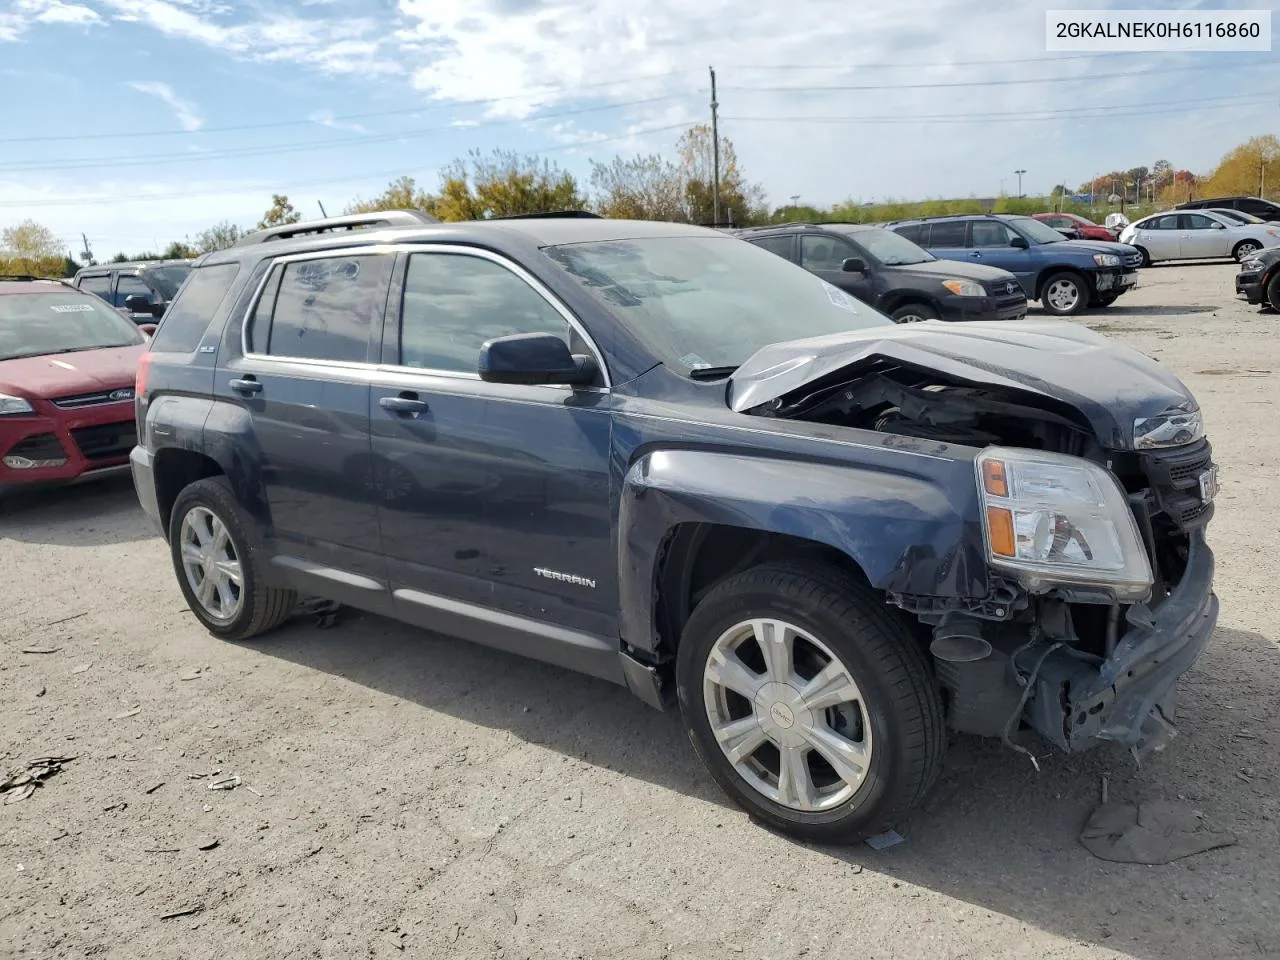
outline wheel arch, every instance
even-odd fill
[[[938,300],[927,292],[920,290],[905,289],[889,292],[884,298],[879,309],[882,313],[889,315],[903,306],[914,303],[922,304],[930,307],[941,316],[943,311]]]
[[[168,447],[155,451],[152,468],[155,484],[159,517],[164,534],[167,540],[173,506],[182,490],[191,484],[210,477],[225,475],[223,468],[209,456],[189,449]]]
[[[987,587],[971,462],[945,461],[944,477],[930,478],[855,465],[782,460],[755,455],[668,449],[641,456],[625,475],[619,506],[619,633],[625,647],[661,661],[675,651],[683,625],[705,591],[728,576],[766,561],[815,559],[887,595],[983,596]],[[779,502],[782,490],[796,491],[791,498]]]
[[[1036,276],[1035,293],[1035,300],[1041,299],[1045,285],[1050,278],[1060,273],[1070,273],[1079,277],[1085,284],[1085,297],[1091,296],[1097,291],[1091,272],[1078,265],[1067,263],[1043,267]]]

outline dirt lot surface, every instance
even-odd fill
[[[228,645],[209,638],[183,606],[164,544],[147,528],[127,480],[20,499],[0,515],[0,768],[52,754],[76,757],[25,802],[0,807],[0,956],[147,958],[371,957],[708,958],[1195,958],[1280,956],[1280,619],[1272,591],[1280,576],[1278,488],[1280,319],[1233,300],[1230,264],[1146,269],[1140,289],[1086,322],[1167,363],[1200,396],[1225,484],[1213,530],[1223,614],[1215,641],[1185,682],[1179,737],[1139,771],[1119,752],[1065,758],[1041,748],[1041,770],[996,744],[954,737],[944,775],[922,809],[898,827],[907,842],[887,850],[807,848],[765,831],[728,804],[700,768],[677,723],[604,683],[370,617],[349,614],[330,630],[302,620],[255,644]],[[1156,868],[1097,861],[1076,840],[1106,774],[1113,798],[1177,800],[1236,832],[1239,844]],[[208,789],[213,770],[242,780],[234,791]]]

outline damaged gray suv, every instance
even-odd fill
[[[1172,731],[1174,687],[1210,639],[1218,612],[1206,530],[1218,477],[1195,398],[1158,362],[1064,321],[896,324],[807,271],[729,235],[680,225],[555,216],[457,224],[297,225],[203,257],[161,324],[139,369],[133,474],[141,502],[169,543],[176,578],[193,612],[214,635],[241,641],[267,632],[319,597],[591,674],[626,687],[656,708],[679,708],[693,745],[716,781],[751,814],[805,840],[843,842],[881,832],[918,802],[941,768],[947,728],[1007,740],[1037,735],[1066,752],[1106,742],[1141,753],[1164,745]]]

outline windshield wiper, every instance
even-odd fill
[[[724,365],[698,368],[693,370],[688,374],[690,378],[696,380],[714,380],[723,378],[731,375],[738,367],[738,365]]]

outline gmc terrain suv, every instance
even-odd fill
[[[1026,317],[1027,300],[1016,278],[1007,271],[982,264],[941,261],[906,238],[877,226],[827,223],[813,224],[792,223],[737,231],[739,237],[797,264],[898,322],[916,322],[930,319],[961,320],[1014,320]]]
[[[987,264],[1012,272],[1020,281],[1028,299],[1039,300],[1046,311],[1059,316],[1076,315],[1088,307],[1105,308],[1137,284],[1137,268],[1142,265],[1142,256],[1135,248],[1119,243],[1094,240],[1069,240],[1051,227],[1029,216],[968,215],[893,222],[888,227],[944,260]]]
[[[921,798],[940,769],[947,728],[1009,739],[1027,726],[1065,751],[1109,741],[1140,751],[1162,747],[1171,731],[1174,685],[1208,643],[1218,612],[1205,536],[1218,480],[1194,397],[1161,365],[1071,323],[1044,321],[897,324],[797,266],[720,231],[665,223],[555,217],[393,227],[245,244],[203,257],[162,323],[137,372],[139,444],[131,456],[139,499],[167,537],[178,582],[193,612],[213,634],[237,641],[259,636],[316,596],[585,672],[625,686],[656,708],[678,704],[694,746],[719,784],[752,814],[800,838],[843,842],[884,830]]]

